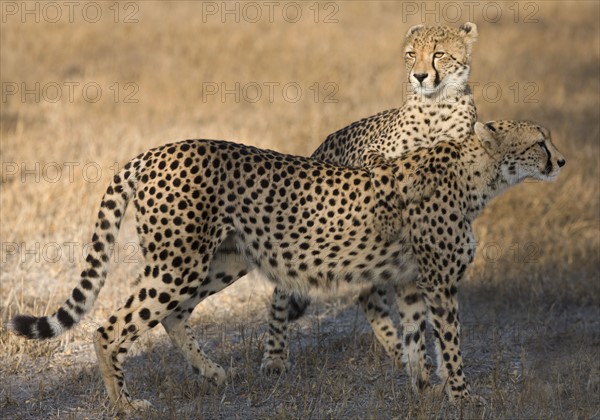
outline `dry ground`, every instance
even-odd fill
[[[130,216],[119,237],[120,248],[106,286],[85,322],[62,339],[41,343],[27,342],[6,332],[4,323],[17,312],[44,314],[54,311],[77,282],[100,198],[116,166],[149,147],[184,138],[222,138],[304,155],[310,154],[329,133],[357,119],[400,104],[406,91],[400,44],[407,29],[420,21],[424,6],[435,12],[424,17],[427,24],[445,24],[457,14],[442,3],[402,2],[362,2],[298,3],[302,14],[298,23],[286,22],[282,13],[287,4],[277,2],[270,23],[269,6],[258,1],[263,17],[253,24],[256,13],[239,2],[240,18],[220,15],[222,2],[121,2],[116,16],[113,1],[78,5],[69,23],[69,9],[62,5],[62,18],[55,24],[56,12],[40,3],[2,2],[1,43],[1,168],[0,413],[4,418],[93,418],[110,415],[90,341],[90,332],[126,299],[141,262]],[[318,300],[291,332],[294,368],[280,378],[263,378],[258,372],[270,286],[250,277],[200,304],[191,321],[206,350],[219,362],[236,369],[236,375],[224,389],[210,390],[193,376],[159,327],[134,349],[125,369],[134,394],[153,401],[157,410],[143,417],[334,418],[448,417],[487,418],[600,418],[600,256],[599,3],[479,2],[474,9],[458,1],[461,22],[470,19],[479,25],[480,39],[475,46],[472,77],[480,119],[531,119],[548,126],[568,162],[559,180],[554,184],[525,183],[495,200],[477,221],[478,255],[460,290],[466,369],[475,389],[490,401],[486,407],[452,407],[434,395],[417,399],[408,392],[403,372],[395,372],[349,295]],[[238,94],[210,95],[210,88],[234,90],[239,82]],[[20,16],[23,7],[39,8],[39,24],[33,15]],[[295,19],[294,10],[287,7],[285,18]],[[256,84],[263,90],[257,100]]]

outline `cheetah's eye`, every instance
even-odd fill
[[[545,143],[545,141],[543,140],[541,140],[537,142],[537,145],[545,149],[546,148]]]
[[[406,57],[411,58],[415,58],[416,54],[415,52],[411,51],[407,52],[406,53]]]
[[[443,52],[435,52],[433,56],[435,58],[440,58],[444,56],[446,54]]]

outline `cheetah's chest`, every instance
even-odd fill
[[[406,128],[410,131],[414,132],[415,140],[414,144],[409,147],[405,147],[404,151],[417,147],[428,146],[435,142],[440,133],[444,133],[454,138],[460,138],[470,131],[473,122],[471,107],[468,103],[434,102],[427,102],[407,104],[406,115],[403,119]]]

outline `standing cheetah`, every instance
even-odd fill
[[[528,177],[544,180],[556,178],[566,161],[551,142],[548,130],[529,122],[502,122],[475,125],[475,134],[462,142],[444,141],[390,160],[371,152],[365,158],[368,168],[354,169],[223,141],[189,140],[152,149],[131,160],[113,180],[101,202],[86,268],[81,274],[81,280],[63,306],[50,317],[15,316],[8,328],[31,339],[54,338],[78,323],[84,314],[90,311],[107,276],[108,261],[129,200],[134,201],[139,236],[146,263],[139,289],[97,330],[94,341],[103,380],[116,409],[148,408],[149,402],[132,399],[126,388],[122,367],[129,347],[139,336],[160,323],[188,361],[201,375],[219,384],[225,380],[225,370],[205,355],[186,321],[196,305],[206,297],[221,290],[252,268],[278,284],[281,291],[304,294],[311,288],[330,289],[341,283],[400,283],[412,281],[414,271],[419,274],[417,284],[424,297],[436,337],[439,371],[451,398],[470,398],[462,367],[456,286],[474,255],[471,223],[488,201],[508,187]],[[232,269],[221,257],[233,253],[239,256],[236,276],[225,275]],[[425,327],[425,319],[411,338],[417,342]]]
[[[468,21],[459,28],[414,26],[407,32],[404,49],[408,79],[413,90],[401,108],[389,110],[356,122],[330,135],[310,158],[343,166],[360,167],[364,165],[363,156],[367,150],[373,150],[387,157],[396,157],[409,150],[431,145],[444,135],[457,140],[468,138],[472,133],[477,118],[475,105],[467,81],[469,77],[472,45],[478,38],[477,25]],[[359,301],[376,335],[398,368],[405,365],[415,389],[428,385],[428,369],[422,370],[419,366],[426,365],[425,336],[419,335],[420,341],[411,340],[416,318],[425,318],[426,308],[425,302],[414,285],[404,285],[397,290],[403,337],[399,336],[390,316],[388,289],[375,287],[360,294]],[[287,324],[276,321],[287,316],[291,320],[299,317],[310,301],[305,297],[293,295],[289,297],[280,289],[275,289],[272,298],[270,327],[266,342],[262,368],[267,372],[279,372],[286,369],[289,349],[287,342]]]
[[[471,135],[477,118],[475,105],[470,88],[467,84],[470,68],[472,46],[478,37],[477,25],[468,21],[458,29],[447,27],[427,27],[420,25],[410,28],[406,36],[404,58],[408,75],[408,80],[413,91],[407,97],[406,101],[402,107],[385,111],[358,121],[328,136],[311,158],[353,167],[362,167],[362,156],[367,149],[376,150],[387,157],[397,157],[408,150],[431,145],[442,133],[454,139],[462,139]]]

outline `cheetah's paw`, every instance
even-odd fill
[[[146,411],[150,410],[154,408],[150,402],[146,400],[136,399],[126,400],[128,399],[120,399],[115,408],[116,413],[123,413],[135,411]]]
[[[289,364],[281,358],[268,358],[264,359],[261,365],[261,371],[263,375],[279,375],[283,373],[287,370],[289,370]]]
[[[208,380],[214,385],[218,387],[222,386],[226,382],[227,376],[225,369],[218,365],[217,365],[209,371],[206,372],[205,378]]]
[[[463,404],[468,405],[482,406],[487,404],[487,401],[482,397],[478,395],[470,393],[469,391],[464,391],[457,395],[453,395],[449,393],[449,399],[452,404],[459,405]]]

